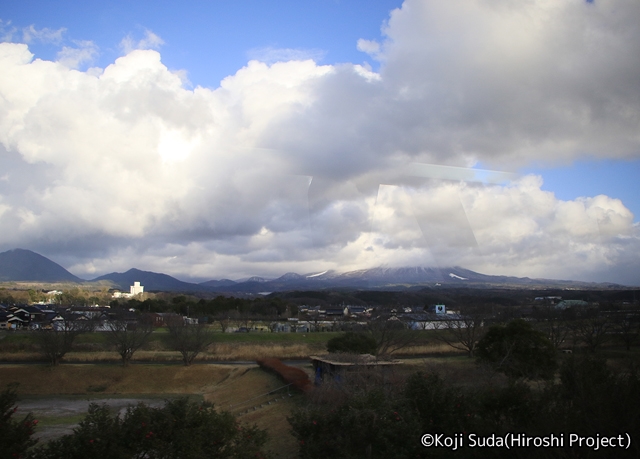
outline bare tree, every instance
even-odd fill
[[[614,324],[614,330],[618,339],[623,343],[627,351],[631,351],[631,346],[638,342],[640,335],[640,316],[636,315],[625,314],[617,318]]]
[[[492,325],[477,345],[476,354],[478,361],[489,365],[496,371],[506,374],[510,379],[514,380],[522,378],[527,379],[549,379],[553,377],[556,367],[556,350],[543,332],[532,327],[530,323],[520,319],[515,319],[504,325]]]
[[[399,350],[418,343],[422,335],[417,331],[412,330],[403,322],[394,316],[385,317],[385,315],[369,321],[368,328],[376,343],[376,357],[385,357]]]
[[[438,321],[436,326],[441,332],[436,336],[439,340],[458,350],[465,351],[470,358],[474,356],[477,343],[484,335],[486,330],[485,326],[485,322],[489,316],[487,309],[480,306],[469,306],[461,309],[460,313],[446,316],[444,320]]]
[[[601,316],[594,311],[589,313],[587,317],[574,321],[571,326],[574,337],[574,341],[580,341],[585,344],[589,352],[595,353],[598,348],[610,340],[611,336],[609,333],[612,329],[612,325],[607,317]]]
[[[123,366],[128,366],[133,354],[147,341],[153,330],[153,324],[150,317],[146,315],[134,316],[129,316],[120,314],[109,321],[108,341],[114,346],[121,357]]]
[[[218,323],[219,326],[222,333],[225,333],[230,327],[231,318],[230,317],[226,312],[215,314],[214,321]]]
[[[311,308],[304,311],[298,312],[297,316],[300,320],[304,320],[311,324],[310,331],[317,332],[321,332],[321,327],[320,325],[323,320],[320,315],[318,310],[315,308]],[[274,319],[274,321],[278,321],[278,319]]]
[[[570,330],[568,323],[566,311],[555,309],[555,305],[545,305],[536,312],[535,317],[539,324],[540,329],[547,337],[554,347],[556,350],[566,341],[569,336]]]
[[[247,312],[243,312],[239,314],[238,320],[238,324],[245,328],[246,330],[250,329],[252,325],[254,320],[252,315],[249,315],[251,314]]]
[[[185,365],[187,366],[191,364],[198,354],[205,350],[213,341],[213,336],[211,330],[203,324],[187,324],[182,317],[174,317],[167,324],[170,339],[173,349],[181,353]]]
[[[35,340],[40,350],[40,353],[49,361],[52,366],[57,366],[68,352],[72,349],[73,344],[78,335],[94,330],[94,323],[90,320],[75,320],[63,319],[55,322],[51,329],[40,329],[34,332]]]

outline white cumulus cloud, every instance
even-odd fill
[[[80,41],[76,43],[76,47],[71,47],[65,46],[57,53],[57,61],[70,68],[76,69],[85,63],[90,63],[95,59],[98,54],[98,47],[92,41]]]
[[[26,43],[38,42],[58,44],[63,41],[63,34],[66,32],[66,28],[62,28],[55,30],[47,28],[38,29],[33,25],[31,25],[22,29],[22,40]]]
[[[179,74],[168,70],[157,50],[163,41],[149,30],[141,41],[128,37],[121,44],[126,54],[103,69],[76,70],[91,61],[97,50],[89,41],[61,51],[56,62],[34,59],[26,44],[0,43],[0,248],[26,247],[66,262],[75,274],[89,276],[136,267],[201,279],[362,268],[377,265],[453,264],[488,273],[640,282],[628,272],[637,272],[640,231],[624,203],[606,196],[587,196],[565,202],[542,188],[540,177],[502,174],[482,182],[483,170],[466,176],[466,169],[480,162],[497,171],[541,161],[567,161],[586,154],[596,158],[634,158],[640,153],[640,40],[638,29],[640,4],[630,0],[604,0],[596,3],[543,1],[521,2],[408,0],[388,18],[381,42],[359,40],[358,47],[381,61],[379,73],[355,64],[321,65],[308,56],[284,53],[277,59],[252,60],[215,88],[187,88]]]
[[[120,46],[124,53],[127,54],[134,50],[159,49],[164,43],[161,37],[149,30],[145,30],[144,37],[138,40],[130,35],[128,35],[121,41]]]

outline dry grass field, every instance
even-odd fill
[[[203,394],[226,376],[229,371],[226,367],[214,365],[196,365],[189,367],[178,365],[135,365],[125,368],[118,365],[82,365],[66,364],[56,367],[51,367],[44,365],[4,365],[0,367],[0,385],[4,386],[9,383],[19,382],[18,395],[39,395],[144,394]]]
[[[18,392],[25,402],[32,402],[34,407],[44,407],[40,413],[33,407],[34,413],[41,418],[42,440],[66,433],[83,417],[89,399],[107,402],[116,412],[127,404],[142,400],[156,404],[167,398],[185,395],[199,397],[212,402],[220,409],[232,412],[242,422],[256,425],[270,433],[267,448],[278,458],[292,458],[297,456],[298,447],[296,440],[290,433],[287,418],[303,396],[285,387],[283,381],[251,364],[213,364],[208,362],[254,361],[262,358],[301,359],[326,352],[326,342],[338,333],[296,334],[219,334],[219,339],[197,358],[194,365],[188,367],[182,366],[180,353],[167,349],[163,334],[154,332],[153,337],[145,346],[134,354],[133,364],[126,368],[119,365],[119,355],[109,348],[103,336],[96,334],[82,335],[72,351],[65,356],[63,364],[56,367],[34,363],[42,358],[27,333],[4,334],[0,340],[0,370],[0,388],[14,382],[19,383]],[[403,349],[396,357],[408,358],[406,369],[425,369],[429,361],[454,360],[453,366],[467,376],[471,370],[468,359],[457,357],[450,347],[434,340],[427,344]],[[426,359],[409,359],[419,355],[433,356]],[[17,362],[35,362],[32,364],[21,364]]]
[[[285,458],[292,458],[297,456],[297,443],[289,431],[289,425],[287,419],[295,405],[296,401],[301,395],[284,387],[284,383],[275,376],[255,367],[236,367],[231,370],[227,378],[204,395],[205,400],[211,401],[220,408],[234,413],[240,421],[250,424],[255,424],[260,428],[269,431],[269,441],[266,448],[273,452],[276,457]]]
[[[70,353],[65,363],[56,367],[40,364],[17,364],[7,363],[0,365],[0,389],[11,383],[18,383],[18,393],[24,403],[33,402],[31,406],[45,406],[40,414],[35,408],[29,408],[41,421],[39,429],[49,429],[45,438],[66,433],[82,418],[88,399],[103,401],[109,400],[116,412],[125,404],[143,400],[149,403],[161,403],[163,399],[186,395],[213,402],[219,409],[229,411],[238,417],[240,422],[256,425],[270,433],[267,448],[277,458],[292,458],[297,456],[298,448],[296,440],[290,433],[287,418],[298,403],[304,402],[304,396],[289,390],[279,378],[262,370],[256,364],[210,364],[206,360],[252,360],[258,356],[270,356],[279,355],[283,358],[300,358],[316,352],[324,353],[324,347],[314,343],[249,343],[232,342],[217,344],[199,363],[186,367],[178,362],[180,355],[153,346],[136,354],[135,358],[159,363],[135,363],[126,368],[116,363],[117,356],[114,352],[88,351]],[[404,365],[393,368],[398,377],[416,371],[423,371],[440,374],[450,385],[487,386],[505,384],[505,377],[477,364],[463,353],[451,352],[450,347],[437,343],[406,349],[398,356]],[[606,348],[602,353],[611,365],[623,367],[633,360],[637,362],[638,351],[626,352]],[[98,362],[102,359],[113,363],[69,363],[75,360],[80,361]],[[304,365],[305,370],[310,371],[310,365]]]
[[[200,363],[226,361],[251,361],[263,358],[272,357],[282,359],[299,359],[306,358],[310,355],[326,352],[326,346],[315,344],[279,344],[231,343],[221,343],[212,346],[206,351],[197,356],[195,361]],[[64,363],[115,363],[119,361],[120,357],[115,351],[98,350],[94,351],[73,351],[66,354],[64,358]],[[182,357],[178,352],[161,349],[156,350],[144,349],[136,352],[132,358],[132,362],[182,362]],[[26,351],[0,352],[0,361],[9,362],[20,362],[41,360],[40,354],[31,350]]]
[[[326,341],[340,333],[315,333],[309,334],[283,333],[264,333],[226,334],[218,333],[216,337],[216,341],[197,357],[196,362],[249,361],[266,358],[291,359],[302,359],[314,355],[326,353]],[[117,362],[120,357],[106,342],[102,334],[94,333],[80,336],[72,351],[65,355],[64,361],[68,363],[98,363]],[[37,361],[41,358],[37,347],[28,333],[9,334],[0,332],[0,361],[11,362]],[[140,362],[181,362],[181,355],[177,352],[168,349],[163,339],[165,333],[155,331],[151,340],[135,353],[132,360]],[[427,343],[404,348],[397,352],[396,356],[440,355],[458,352],[449,346],[434,339]]]

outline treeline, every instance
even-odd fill
[[[111,296],[107,288],[102,288],[99,292],[93,289],[74,287],[67,289],[63,289],[60,293],[53,295],[48,295],[45,290],[32,288],[28,289],[8,289],[4,287],[0,289],[0,304],[7,305],[31,304],[35,303],[52,301],[54,304],[64,306],[86,306],[99,304],[100,305],[108,304]]]
[[[293,432],[299,441],[301,458],[310,459],[331,457],[344,458],[398,459],[411,457],[460,458],[612,458],[639,457],[638,433],[640,429],[640,379],[637,367],[616,373],[602,360],[587,358],[569,358],[561,367],[557,381],[539,385],[512,380],[507,384],[482,384],[447,380],[434,373],[417,372],[403,380],[396,377],[362,373],[318,389],[314,400],[290,417]],[[508,449],[501,441],[507,433],[530,439],[527,447],[511,444]],[[441,435],[442,444],[432,443],[428,448],[420,441],[425,434]],[[585,438],[581,445],[570,443],[570,433]],[[425,437],[425,444],[435,441],[434,437]],[[555,437],[555,443],[544,445],[544,439],[550,442]]]
[[[242,316],[263,317],[284,317],[297,314],[297,308],[289,304],[280,298],[240,298],[219,296],[213,299],[198,299],[184,295],[170,297],[158,297],[141,301],[136,299],[122,300],[115,300],[110,303],[111,307],[130,309],[132,308],[142,312],[167,313],[175,313],[191,317],[210,318],[224,316],[234,318]]]

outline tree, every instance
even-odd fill
[[[248,312],[240,312],[237,317],[237,321],[238,325],[242,327],[246,330],[250,329],[252,325],[254,320],[252,315]]]
[[[590,353],[595,353],[599,347],[600,347],[611,339],[610,331],[612,330],[612,324],[608,318],[603,316],[599,315],[597,311],[589,311],[586,317],[573,322],[571,326],[574,336],[574,340],[579,341],[585,344]]]
[[[411,441],[412,438],[420,438],[420,428],[414,421],[415,411],[410,409],[404,410],[382,391],[376,388],[361,393],[349,394],[348,398],[339,397],[330,402],[331,410],[322,405],[298,408],[288,420],[292,427],[292,433],[298,440],[300,445],[299,458],[386,458],[396,459],[411,457],[419,457],[419,442]]]
[[[109,329],[107,339],[115,348],[121,357],[123,366],[128,366],[133,354],[147,341],[153,330],[153,325],[150,317],[146,315],[134,316],[128,316],[120,312],[115,318],[111,319],[108,325]]]
[[[185,365],[187,366],[191,364],[198,354],[205,350],[213,341],[213,335],[210,329],[203,324],[187,324],[182,317],[174,317],[168,321],[169,338],[173,349],[181,353]]]
[[[206,402],[198,403],[182,398],[177,400],[167,401],[162,408],[153,408],[142,403],[128,408],[124,415],[112,415],[107,405],[91,404],[86,416],[72,434],[51,441],[46,445],[35,450],[30,456],[34,459],[126,459],[135,458],[164,459],[237,458],[244,459],[265,457],[261,449],[266,440],[266,433],[256,427],[241,426],[230,413],[216,411],[213,405]]]
[[[625,314],[619,317],[618,317],[614,324],[614,330],[618,338],[624,345],[626,350],[630,351],[633,344],[637,343],[640,337],[640,316]]]
[[[640,432],[640,396],[640,372],[636,365],[621,371],[616,371],[603,359],[590,354],[579,355],[573,355],[564,362],[559,371],[560,383],[557,394],[559,404],[564,407],[565,416],[554,416],[565,423],[560,428],[568,431],[579,432],[583,435],[613,435],[617,432]],[[610,452],[609,457],[640,457],[640,448],[635,441],[627,451]],[[590,455],[577,453],[574,457],[587,457]]]
[[[61,294],[56,297],[57,302],[62,305],[72,305],[85,306],[87,303],[87,299],[84,292],[77,288],[73,288],[70,290],[66,290]]]
[[[373,336],[369,333],[357,332],[348,332],[344,334],[330,339],[327,343],[327,351],[331,353],[344,353],[367,354],[375,354],[378,346],[378,344]]]
[[[545,305],[535,311],[535,319],[539,322],[541,330],[543,331],[556,349],[558,349],[565,342],[569,335],[570,329],[568,325],[567,310],[557,310],[554,305]]]
[[[477,306],[472,306],[461,309],[460,313],[447,318],[437,323],[437,329],[443,330],[437,335],[437,339],[447,344],[455,349],[465,351],[470,358],[474,356],[477,342],[485,334],[485,321],[488,317],[488,312],[485,307]]]
[[[299,458],[322,458],[333,457],[346,458],[397,459],[413,457],[450,457],[435,450],[426,452],[417,439],[425,432],[478,432],[474,417],[470,416],[469,399],[458,389],[442,380],[438,376],[415,373],[404,382],[400,381],[393,385],[393,390],[384,390],[384,383],[349,392],[349,386],[342,388],[342,395],[299,406],[288,419],[292,427],[292,433],[300,442]]]
[[[28,449],[37,443],[37,440],[33,439],[34,428],[38,421],[34,419],[31,413],[24,416],[21,420],[17,420],[13,417],[17,410],[15,404],[17,400],[16,384],[11,384],[4,391],[0,393],[0,459],[12,459],[20,457],[26,453]]]
[[[381,316],[369,322],[368,327],[370,333],[376,342],[376,349],[375,354],[377,357],[382,356],[387,356],[398,350],[417,344],[421,337],[419,332],[412,330],[403,322],[398,319],[394,316],[389,317]]]
[[[226,312],[218,313],[214,316],[215,323],[216,322],[219,324],[221,332],[224,333],[229,329],[231,324],[230,323],[231,321],[230,314],[225,311]]]
[[[39,348],[40,352],[52,366],[58,365],[63,358],[71,349],[74,342],[78,335],[94,330],[94,323],[90,320],[64,320],[56,321],[51,329],[39,329],[34,332],[35,340]]]
[[[6,288],[2,287],[1,289],[0,287],[0,304],[11,305],[15,303],[16,302],[14,298],[11,294],[7,292]]]
[[[37,291],[33,289],[29,289],[28,292],[29,298],[31,303],[35,303],[39,301],[44,301],[46,298],[42,291]]]
[[[377,386],[370,386],[360,390],[353,390],[351,385],[341,384],[329,396],[321,399],[309,398],[307,403],[298,405],[289,419],[293,434],[300,443],[299,457],[323,459],[327,457],[385,459],[414,457],[457,458],[480,458],[513,457],[524,458],[595,457],[601,458],[640,457],[640,447],[632,441],[627,450],[620,448],[601,449],[594,454],[593,446],[575,445],[569,450],[558,448],[520,448],[500,451],[490,447],[473,448],[467,441],[456,450],[445,448],[424,449],[416,439],[425,434],[443,434],[442,438],[458,436],[469,439],[465,433],[472,432],[479,438],[503,438],[507,432],[525,432],[530,437],[547,435],[551,432],[580,432],[580,436],[617,436],[619,432],[640,432],[640,396],[640,375],[637,368],[616,374],[604,361],[577,361],[571,356],[560,370],[560,382],[550,382],[547,390],[539,390],[522,380],[503,385],[494,381],[489,384],[458,385],[454,380],[420,372],[392,382],[381,380]],[[393,390],[384,390],[389,384]]]
[[[478,343],[476,351],[478,361],[492,365],[496,371],[502,372],[511,378],[537,379],[541,378],[546,379],[553,377],[556,366],[556,353],[552,344],[546,337],[543,332],[536,330],[528,323],[523,320],[519,319],[509,322],[506,326],[500,325],[491,326],[486,334]]]

